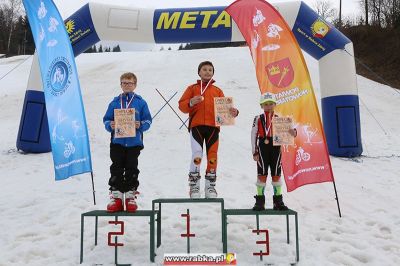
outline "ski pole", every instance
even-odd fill
[[[165,98],[156,87],[156,90],[159,94],[164,100],[166,103],[171,109],[179,119],[181,122],[185,124],[186,128],[188,128],[185,123],[179,115],[175,110],[169,103]]]
[[[152,121],[162,110],[172,99],[177,93],[176,91],[168,100],[158,111],[152,118]]]
[[[185,121],[184,123],[183,121],[183,124],[178,128],[180,129],[184,126],[188,127],[186,125],[186,123],[189,119],[188,117]]]

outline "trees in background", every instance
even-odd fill
[[[381,28],[400,28],[400,0],[360,0],[360,5],[363,9],[365,20],[365,25],[377,26]]]
[[[110,47],[104,47],[100,44],[99,48],[96,47],[96,45],[92,45],[94,46],[88,48],[84,53],[94,53],[111,52],[121,52],[121,48],[120,48],[119,44],[118,44],[112,48]]]
[[[313,7],[318,14],[327,21],[335,24],[339,29],[343,26],[349,26],[357,24],[360,25],[367,25],[376,26],[380,28],[400,28],[400,0],[358,0],[361,8],[362,18],[358,17],[355,21],[351,21],[351,18],[346,18],[342,19],[341,11],[342,7],[342,0],[334,0],[339,2],[339,11],[335,9],[332,3],[332,0],[315,0]]]
[[[316,0],[313,5],[313,6],[315,10],[318,14],[320,16],[324,19],[329,22],[334,22],[337,18],[337,9],[334,8],[332,2],[328,0]]]
[[[0,54],[15,55],[29,53],[33,53],[35,47],[33,42],[33,38],[29,27],[29,23],[24,13],[22,6],[21,0],[3,0],[0,5]]]
[[[35,50],[35,46],[28,20],[23,9],[21,0],[0,0],[0,54],[5,54],[9,56],[25,54],[33,54]],[[117,45],[112,48],[110,47],[104,48],[105,52],[121,52],[121,46]],[[98,50],[95,46],[89,48],[87,52],[103,52],[103,47]]]
[[[2,11],[3,9],[4,20],[6,27],[8,37],[7,38],[7,52],[10,52],[11,38],[14,31],[16,25],[21,16],[22,4],[21,0],[6,0],[1,6]]]

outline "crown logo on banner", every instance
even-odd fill
[[[294,70],[291,63],[289,58],[285,58],[278,61],[273,62],[265,66],[265,70],[268,76],[269,81],[275,86],[278,88],[285,88],[289,86],[293,82],[294,78]]]
[[[276,75],[281,73],[279,66],[273,66],[270,68],[268,68],[269,74],[272,75]]]

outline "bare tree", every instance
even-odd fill
[[[339,29],[342,25],[342,0],[339,0]]]
[[[21,0],[5,0],[3,4],[2,3],[1,8],[3,11],[5,16],[6,26],[7,31],[8,29],[8,33],[7,52],[10,52],[10,48],[11,40],[14,28],[19,16],[21,13],[22,7]]]
[[[370,25],[369,24],[380,27],[392,27],[399,26],[400,22],[400,0],[360,0],[360,6],[364,9],[365,13],[365,20],[366,25]]]
[[[320,16],[324,19],[330,22],[331,22],[335,19],[337,15],[337,11],[333,6],[331,1],[327,0],[316,0],[313,6],[318,14]]]
[[[364,13],[365,17],[365,22],[363,18],[362,22],[366,24],[364,25],[369,25],[370,6],[372,6],[368,3],[371,1],[367,0],[359,0],[359,3],[362,10],[364,10],[365,14]]]

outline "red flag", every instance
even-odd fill
[[[255,67],[261,93],[268,92],[274,93],[277,97],[276,113],[283,117],[291,117],[298,133],[293,146],[287,145],[281,147],[282,153],[282,165],[288,192],[306,184],[326,182],[334,180],[333,174],[327,148],[325,137],[308,70],[299,46],[291,30],[282,17],[273,6],[263,0],[238,0],[225,9],[235,21],[249,46]]]

